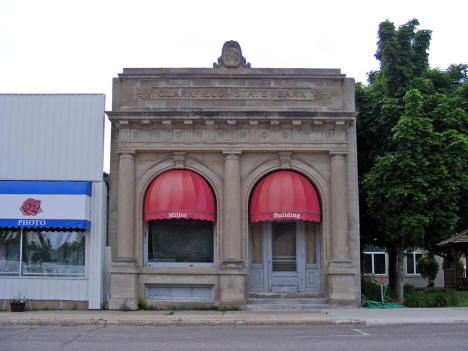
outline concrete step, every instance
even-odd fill
[[[290,293],[249,293],[248,298],[263,298],[267,299],[276,298],[288,298],[286,299],[295,298],[323,298],[324,294],[319,292],[315,293],[294,293],[288,292]]]
[[[291,305],[306,304],[304,305],[313,304],[328,304],[328,298],[273,298],[269,299],[265,298],[247,298],[247,304],[274,304],[287,305]]]
[[[314,310],[318,310],[329,309],[331,305],[325,304],[247,304],[244,310],[251,311],[295,311]]]
[[[258,297],[258,294],[250,294],[247,299],[246,310],[255,311],[290,311],[313,310],[318,310],[331,308],[326,297],[325,299],[322,294],[315,294],[314,297],[296,297],[288,295],[284,297],[276,297],[267,296]],[[257,296],[255,298],[251,295]]]

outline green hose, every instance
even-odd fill
[[[361,303],[361,307],[364,308],[372,309],[391,308],[406,308],[405,306],[397,304],[394,304],[390,302],[385,300],[385,296],[387,287],[386,283],[385,285],[381,286],[381,289],[382,301],[380,302],[369,300],[365,300]]]

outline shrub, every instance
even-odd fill
[[[414,285],[410,283],[405,283],[403,289],[404,287],[404,295],[406,296],[410,294],[413,294],[415,290],[414,289]]]
[[[140,297],[138,300],[138,309],[141,310],[145,310],[147,309],[147,305],[146,301],[142,298]]]
[[[411,294],[408,294],[405,299],[405,305],[408,307],[446,307],[450,305],[457,305],[460,298],[455,291],[443,291],[431,290],[427,289],[429,290],[416,291]]]
[[[362,275],[361,278],[361,290],[362,300],[368,300],[381,301],[381,288],[379,284],[377,284],[373,276],[366,275]]]
[[[438,273],[439,269],[439,265],[434,256],[423,256],[418,259],[417,263],[417,267],[422,277],[428,280],[428,287],[433,287],[434,285],[434,281]]]
[[[125,302],[121,304],[119,310],[124,312],[128,312],[132,310],[131,309]]]

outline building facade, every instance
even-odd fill
[[[372,275],[378,277],[383,276],[388,283],[389,267],[389,261],[388,254],[383,250],[379,248],[369,246],[364,249],[361,257],[362,273],[368,275]],[[419,288],[428,286],[428,281],[422,277],[418,269],[417,264],[418,259],[427,254],[424,250],[415,250],[417,251],[408,252],[405,256],[403,264],[404,269],[403,274],[404,283],[409,283]],[[435,280],[434,281],[434,286],[439,287],[444,287],[443,257],[435,255],[435,257],[440,267],[439,271]]]
[[[247,63],[237,42],[231,41],[224,44],[221,56],[211,68],[144,68],[126,69],[113,80],[113,110],[107,113],[112,123],[109,236],[112,253],[110,308],[117,309],[124,305],[136,309],[139,297],[157,306],[199,304],[244,306],[248,295],[289,294],[326,297],[331,305],[358,306],[360,301],[359,234],[355,117],[353,81],[335,69],[287,69],[253,68]]]
[[[0,301],[2,309],[8,308],[10,298],[24,298],[28,300],[27,308],[36,309],[50,308],[55,309],[102,309],[104,297],[104,263],[106,240],[107,190],[103,174],[104,94],[1,94],[0,99],[0,113],[2,124],[0,135],[2,146],[0,150]]]

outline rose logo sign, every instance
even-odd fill
[[[32,198],[27,198],[29,199],[25,200],[20,208],[20,211],[26,216],[34,216],[43,211],[40,207],[41,203],[41,200],[37,200]]]

